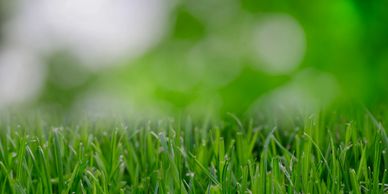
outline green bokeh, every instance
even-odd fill
[[[257,99],[288,83],[303,70],[310,69],[332,75],[338,83],[339,92],[335,101],[357,101],[370,106],[382,105],[388,94],[388,18],[388,1],[352,1],[348,0],[332,1],[260,1],[250,0],[234,1],[180,1],[171,13],[169,31],[156,47],[134,60],[122,61],[124,65],[100,72],[89,72],[79,67],[78,62],[65,54],[61,53],[48,57],[49,73],[45,88],[37,102],[37,106],[53,104],[64,110],[70,110],[81,95],[94,89],[110,92],[132,100],[140,107],[163,105],[158,108],[171,113],[179,113],[187,111],[202,113],[206,111],[243,113],[250,109]],[[248,45],[250,40],[248,36],[263,16],[271,13],[285,13],[295,18],[304,29],[307,44],[303,61],[294,71],[280,75],[271,75],[255,67],[260,65]],[[77,73],[86,79],[79,84],[69,87],[62,86],[55,81],[58,71],[71,79]],[[4,18],[6,14],[1,14],[0,18]],[[59,66],[61,70],[54,70]]]

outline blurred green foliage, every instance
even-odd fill
[[[98,90],[111,94],[116,94],[132,100],[139,107],[156,106],[168,112],[183,112],[187,111],[202,114],[206,111],[244,113],[262,96],[288,83],[299,73],[306,69],[311,69],[332,75],[336,80],[340,91],[337,96],[336,101],[360,101],[369,106],[383,105],[388,93],[388,18],[388,1],[378,0],[373,1],[345,0],[316,1],[312,2],[296,0],[292,1],[243,0],[239,1],[200,0],[198,1],[180,1],[171,13],[169,31],[158,46],[135,60],[122,61],[123,65],[99,72],[89,72],[78,65],[77,61],[63,53],[56,54],[47,58],[49,66],[48,77],[45,88],[37,104],[53,104],[66,110],[71,108],[80,96],[87,92]],[[256,67],[261,65],[249,46],[251,31],[264,14],[285,13],[295,18],[303,28],[307,44],[303,60],[296,69],[284,74],[275,75],[269,74]],[[63,76],[65,80],[80,79],[79,83],[64,85],[58,82],[58,76]]]

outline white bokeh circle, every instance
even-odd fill
[[[304,31],[302,27],[295,18],[286,14],[270,14],[262,17],[262,18],[254,31],[253,38],[253,47],[258,60],[259,60],[258,67],[265,72],[272,74],[281,74],[288,73],[296,68],[301,62],[304,56],[306,45],[306,40]]]

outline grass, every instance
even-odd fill
[[[368,112],[359,111],[355,113],[324,113],[284,124],[277,122],[260,122],[256,120],[239,120],[234,117],[228,117],[217,123],[193,122],[188,119],[184,121],[132,122],[123,120],[119,122],[89,121],[70,122],[46,119],[39,117],[32,118],[3,117],[1,124],[0,147],[0,193],[7,193],[230,193],[388,193],[388,157],[386,153],[388,146],[388,138],[382,124],[384,120],[377,119]]]

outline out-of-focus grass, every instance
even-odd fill
[[[56,119],[8,117],[2,117],[0,140],[0,193],[7,193],[206,193],[334,193],[387,193],[388,143],[387,132],[376,118],[367,112],[349,111],[323,113],[303,119],[301,124],[294,123],[286,126],[266,124],[257,120],[239,120],[232,115],[217,123],[196,122],[185,119],[178,121],[167,120],[158,122],[131,122],[123,120],[116,122],[94,121],[90,120],[74,122]]]
[[[161,115],[186,113],[202,115],[203,112],[212,112],[216,116],[225,112],[244,113],[250,110],[259,101],[282,89],[287,99],[298,98],[305,103],[310,100],[324,103],[316,106],[323,106],[340,101],[358,100],[370,107],[385,104],[388,93],[386,76],[388,72],[388,44],[387,40],[388,26],[387,2],[382,0],[372,1],[333,1],[329,2],[322,0],[312,2],[286,1],[228,0],[170,1],[166,0],[166,4],[172,3],[165,26],[160,30],[162,35],[155,45],[133,57],[131,52],[122,53],[123,56],[103,65],[106,68],[97,68],[97,62],[87,65],[78,55],[77,50],[66,44],[58,36],[57,42],[47,38],[35,38],[43,36],[41,32],[53,33],[53,27],[38,19],[24,18],[24,10],[29,13],[35,13],[40,4],[33,6],[23,1],[0,1],[0,52],[9,57],[7,50],[16,55],[15,61],[31,55],[44,65],[38,68],[29,63],[24,67],[18,69],[7,60],[0,65],[3,78],[9,76],[1,86],[0,111],[9,107],[48,107],[71,112],[79,112],[78,108],[85,111],[89,106],[98,107],[102,104],[114,110],[116,105],[124,109],[132,109],[136,112],[160,112]],[[78,31],[98,37],[100,30],[89,30],[89,23],[80,26],[70,23],[62,27],[59,19],[51,21],[66,38],[84,40],[85,38],[70,35],[60,30]],[[45,54],[37,48],[45,44],[56,45],[57,49],[49,49]],[[30,75],[31,80],[23,81],[12,75],[25,75]],[[31,79],[41,77],[41,82],[33,88]],[[37,31],[37,37],[33,36],[31,30],[20,30],[30,26]],[[283,58],[284,69],[273,61]],[[21,32],[19,39],[12,36],[18,28]],[[99,39],[95,42],[97,50],[103,49]],[[314,81],[320,76],[326,77],[328,80]],[[275,32],[262,35],[262,30],[271,32],[271,28]],[[92,49],[85,49],[83,53],[94,53]],[[272,68],[283,70],[278,72],[267,71]],[[41,24],[46,30],[36,27],[37,22]],[[86,46],[90,44],[79,42],[78,46]],[[269,56],[263,55],[262,50],[268,51]],[[112,29],[108,26],[99,26],[103,29]],[[112,40],[106,35],[107,44]],[[48,11],[52,13],[63,13],[59,11]],[[133,36],[126,32],[122,36]],[[97,21],[96,26],[105,24]],[[78,21],[87,21],[80,17]],[[111,46],[119,46],[111,42]],[[85,12],[90,7],[85,6]],[[137,20],[140,25],[143,20]],[[143,29],[136,25],[136,29]]]

